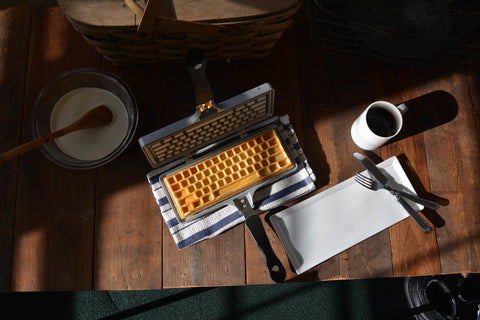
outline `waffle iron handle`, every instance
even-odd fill
[[[262,223],[252,206],[252,196],[250,193],[233,200],[234,204],[240,212],[244,215],[247,228],[254,239],[264,258],[272,280],[278,283],[283,281],[286,276],[286,271],[281,262],[276,255],[270,243]]]
[[[213,100],[213,96],[212,91],[206,77],[206,72],[207,60],[205,54],[202,49],[196,48],[192,48],[188,50],[185,59],[185,63],[194,83],[196,99],[196,103],[200,106],[209,102]]]
[[[267,236],[264,228],[260,219],[258,215],[250,215],[246,220],[246,225],[249,231],[256,242],[264,258],[272,280],[278,283],[283,281],[286,276],[286,271],[281,262],[276,255],[272,248]]]

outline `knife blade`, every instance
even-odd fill
[[[380,183],[386,186],[389,186],[389,178],[382,173],[372,160],[365,156],[355,151],[354,156],[373,176]],[[410,206],[403,198],[391,191],[390,192],[394,195],[396,199],[405,209],[414,220],[421,228],[426,234],[432,231],[432,227],[419,215],[417,211]]]

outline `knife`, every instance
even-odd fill
[[[355,151],[354,156],[373,176],[377,181],[385,186],[390,186],[388,177],[383,174],[378,168],[372,160],[365,156]],[[428,233],[432,231],[432,227],[419,215],[417,211],[412,208],[403,198],[394,192],[390,191],[395,197],[398,202],[406,209],[409,214],[425,233]]]

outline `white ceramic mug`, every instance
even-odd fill
[[[365,150],[373,150],[380,147],[399,133],[403,124],[402,114],[406,112],[408,108],[404,103],[397,106],[385,101],[376,101],[369,105],[365,110],[353,123],[351,129],[351,136],[356,145]]]

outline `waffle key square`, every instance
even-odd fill
[[[295,166],[283,146],[275,130],[271,129],[267,131],[193,165],[170,174],[162,179],[180,217],[184,219],[213,205],[228,198],[233,195],[290,169]]]

